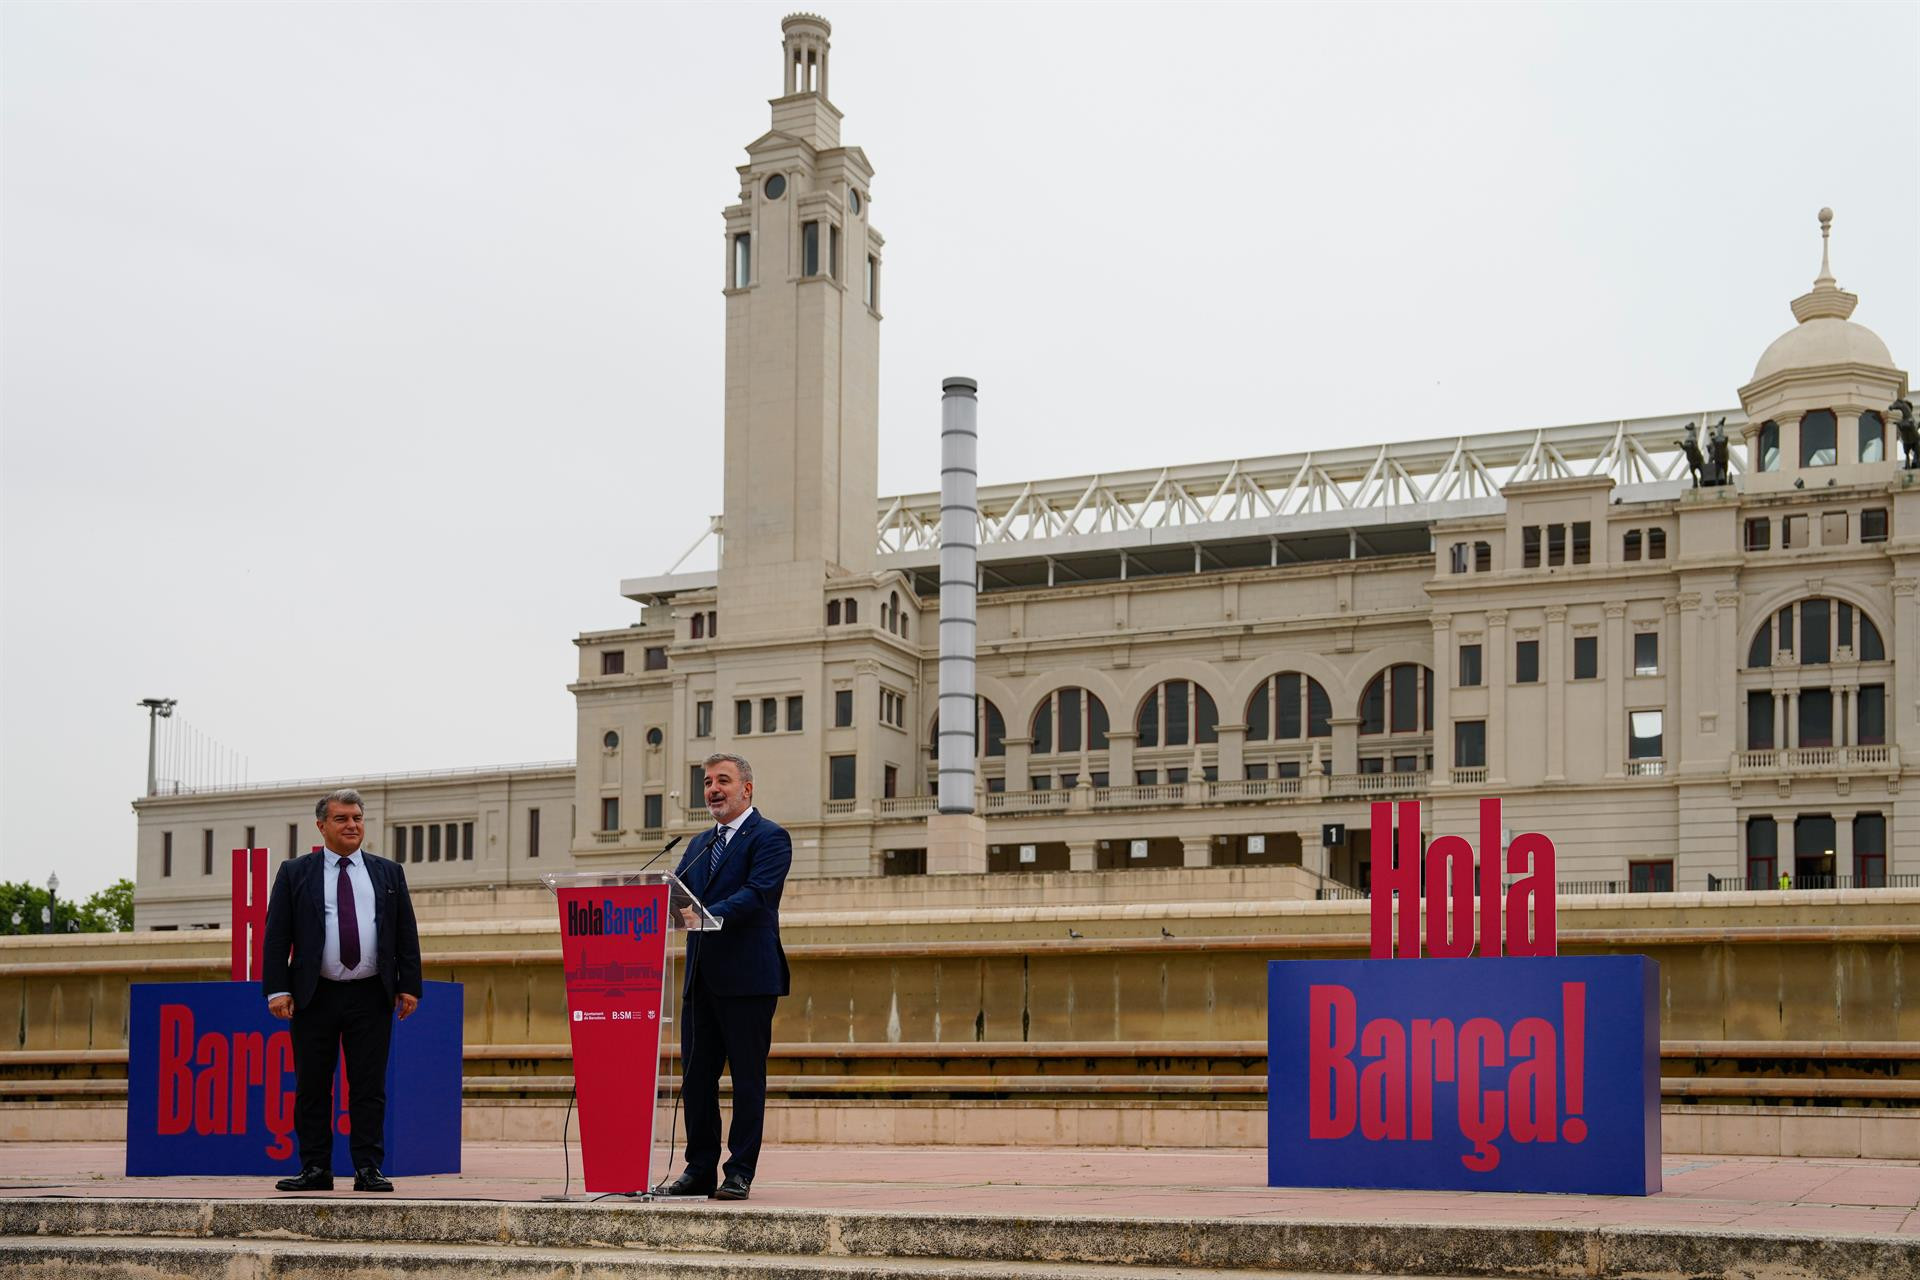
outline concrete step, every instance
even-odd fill
[[[1672,1276],[1810,1280],[1920,1280],[1920,1234],[1844,1236],[1696,1229],[1201,1218],[1179,1219],[848,1211],[612,1200],[584,1203],[374,1200],[363,1196],[244,1200],[0,1199],[0,1276],[160,1280],[170,1276],[231,1279],[397,1275],[412,1277],[659,1275],[814,1280],[829,1276],[1064,1276],[1129,1280],[1134,1274],[1490,1276],[1617,1278]]]

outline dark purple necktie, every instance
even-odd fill
[[[340,962],[344,970],[351,971],[360,964],[361,950],[357,918],[357,910],[352,883],[349,874],[349,859],[341,858],[338,863],[339,871],[337,882],[337,918]]]

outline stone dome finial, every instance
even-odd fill
[[[1822,239],[1822,263],[1812,291],[1792,301],[1791,307],[1796,319],[1803,323],[1814,318],[1832,318],[1844,320],[1850,317],[1858,302],[1857,296],[1840,290],[1830,268],[1829,242],[1833,213],[1832,208],[1822,208],[1818,214]]]

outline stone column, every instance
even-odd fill
[[[1895,660],[1893,686],[1886,693],[1892,704],[1887,710],[1889,725],[1888,742],[1899,745],[1904,759],[1920,749],[1920,733],[1916,733],[1916,714],[1920,709],[1920,641],[1916,638],[1915,615],[1915,595],[1920,583],[1911,578],[1896,578],[1891,583],[1894,607],[1892,620],[1893,636],[1889,638]],[[1890,816],[1888,872],[1892,873],[1892,820]]]
[[[1785,749],[1797,749],[1799,745],[1797,715],[1797,691],[1789,689],[1784,693],[1785,723],[1786,736],[1782,739]]]
[[[880,793],[881,762],[879,744],[879,664],[872,660],[863,660],[856,664],[855,689],[856,766],[855,771],[855,814],[870,815],[874,808],[874,800]]]
[[[1488,716],[1486,743],[1489,787],[1504,785],[1506,781],[1506,700],[1510,657],[1507,627],[1508,613],[1503,609],[1492,609],[1486,613],[1487,634],[1484,656],[1485,673],[1488,681]]]
[[[1069,842],[1068,849],[1070,870],[1074,872],[1090,872],[1097,868],[1096,843],[1091,840]]]
[[[1834,860],[1833,871],[1838,885],[1838,877],[1851,876],[1853,871],[1852,814],[1835,813]]]
[[[1794,851],[1794,821],[1792,816],[1781,816],[1776,818],[1776,866],[1773,883],[1765,886],[1770,889],[1777,887],[1779,875],[1784,873],[1790,876],[1794,873],[1795,856]]]
[[[1361,720],[1356,716],[1334,716],[1329,720],[1332,731],[1332,751],[1333,771],[1336,775],[1357,773],[1358,727]]]
[[[1855,685],[1841,685],[1834,688],[1833,693],[1835,702],[1833,736],[1835,746],[1841,748],[1849,746],[1857,740],[1857,728],[1854,722],[1854,711],[1857,700],[1854,695]]]
[[[1675,598],[1665,601],[1662,647],[1661,676],[1664,688],[1664,702],[1662,724],[1662,752],[1666,774],[1678,773],[1678,763],[1683,747],[1682,704],[1682,673],[1684,669],[1681,656],[1680,625],[1681,602]]]
[[[1329,851],[1322,845],[1320,828],[1315,824],[1301,834],[1302,865],[1305,869],[1318,875],[1323,878],[1330,878]]]
[[[1218,751],[1217,762],[1218,776],[1221,781],[1236,781],[1244,778],[1243,757],[1246,723],[1222,723],[1217,726],[1218,738]]]
[[[1432,618],[1433,636],[1433,710],[1434,722],[1431,727],[1434,763],[1430,778],[1430,787],[1443,788],[1450,785],[1453,762],[1453,732],[1450,708],[1450,691],[1459,671],[1451,639],[1451,616],[1440,615]]]
[[[1605,631],[1601,647],[1601,658],[1606,675],[1605,777],[1615,779],[1623,777],[1626,752],[1626,708],[1624,694],[1624,671],[1630,658],[1624,637],[1625,602],[1609,601],[1604,604]]]
[[[1731,735],[1737,733],[1738,714],[1743,700],[1738,687],[1738,671],[1744,664],[1746,655],[1739,645],[1739,617],[1740,593],[1736,590],[1719,590],[1714,595],[1718,621],[1718,634],[1714,651],[1709,658],[1715,670],[1716,710],[1716,727]],[[1734,750],[1744,748],[1744,740],[1735,737]]]
[[[1677,619],[1676,651],[1666,666],[1665,677],[1674,724],[1665,730],[1671,736],[1663,746],[1669,762],[1669,773],[1676,773],[1684,769],[1687,761],[1698,756],[1697,742],[1700,706],[1712,696],[1705,683],[1709,668],[1700,646],[1701,596],[1699,592],[1682,592],[1669,606],[1669,620]]]
[[[1211,836],[1181,836],[1183,855],[1183,866],[1189,868],[1211,866]]]
[[[1116,786],[1132,785],[1134,781],[1133,751],[1137,732],[1133,728],[1122,729],[1116,728],[1109,731],[1109,783]]]
[[[1566,607],[1561,605],[1553,605],[1546,608],[1545,663],[1545,676],[1547,683],[1547,718],[1546,731],[1547,753],[1544,780],[1550,784],[1565,781],[1565,701],[1567,670],[1566,651],[1568,642],[1566,628]]]
[[[1006,791],[1024,791],[1028,789],[1031,770],[1030,750],[1032,741],[1030,737],[1007,737],[1003,740],[1006,749],[1005,764]]]

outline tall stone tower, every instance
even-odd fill
[[[771,129],[747,146],[749,161],[740,167],[740,202],[726,210],[725,482],[718,606],[721,632],[731,638],[818,629],[830,579],[869,576],[874,570],[877,485],[877,409],[881,236],[868,224],[871,167],[861,150],[840,144],[841,113],[829,100],[830,25],[820,17],[798,13],[782,21],[782,95],[771,100]]]

